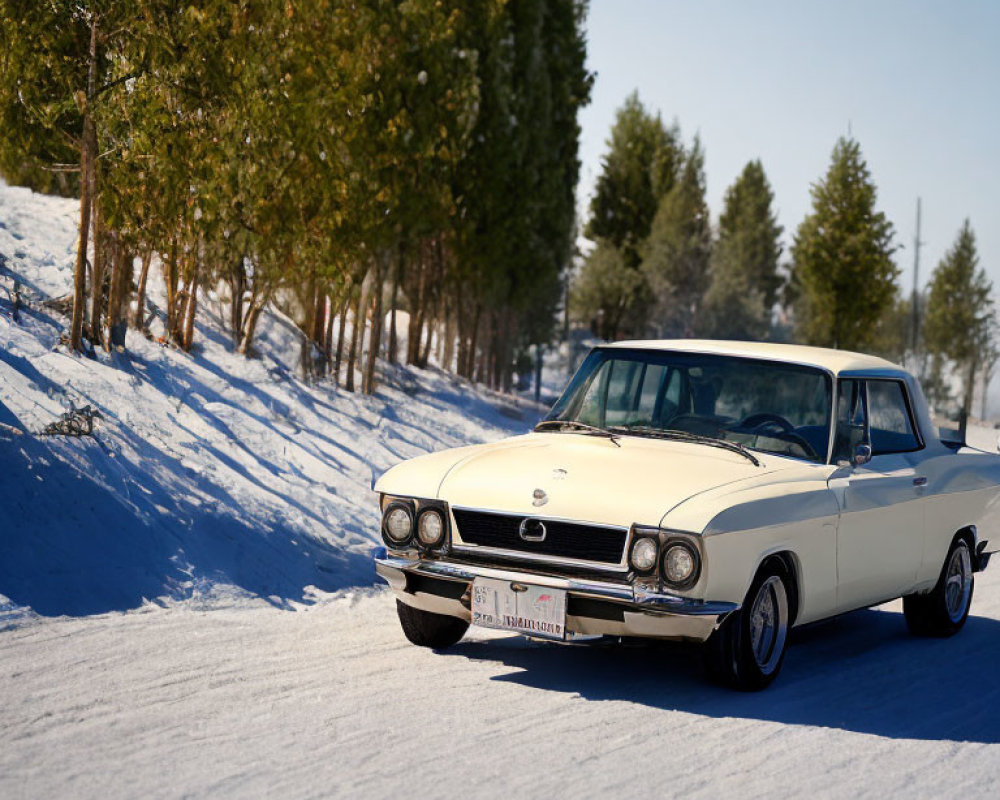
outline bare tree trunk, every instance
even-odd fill
[[[963,413],[967,419],[971,414],[973,403],[973,398],[975,383],[975,378],[978,368],[977,360],[973,356],[968,365],[968,371],[965,380],[963,404]]]
[[[323,297],[324,308],[325,330],[324,330],[321,344],[322,354],[322,362],[320,366],[320,374],[324,377],[329,374],[332,361],[334,311],[332,298],[328,296]]]
[[[299,322],[301,332],[306,339],[315,340],[316,308],[316,300],[317,284],[315,270],[310,270],[302,300],[303,311],[305,315],[303,320]]]
[[[335,385],[339,387],[340,383],[340,374],[341,368],[347,316],[350,308],[351,292],[351,286],[348,278],[347,292],[342,306],[340,312],[336,350],[333,368],[334,381]]]
[[[348,354],[347,374],[345,380],[345,390],[355,392],[355,381],[354,376],[357,353],[360,349],[364,334],[364,320],[362,316],[362,311],[364,307],[364,287],[362,283],[357,296],[357,300],[352,313],[352,331]]]
[[[310,335],[317,347],[322,349],[323,345],[326,327],[326,288],[322,281],[318,281],[315,287],[314,294],[312,299],[313,307],[312,319],[313,323]]]
[[[270,290],[262,289],[255,286],[253,290],[249,307],[245,316],[239,348],[239,352],[247,357],[251,354],[258,320],[270,297]]]
[[[488,372],[487,367],[489,352],[488,346],[480,348],[477,360],[477,365],[474,371],[473,382],[485,384],[487,380],[487,376]],[[474,358],[476,355],[476,350],[474,347],[471,351]]]
[[[82,332],[85,309],[85,298],[87,255],[93,187],[89,178],[95,167],[97,150],[95,125],[90,112],[89,103],[96,89],[96,67],[97,17],[95,13],[91,23],[88,71],[87,104],[84,109],[81,148],[81,195],[79,241],[74,274],[74,289],[73,306],[70,333],[70,348],[78,352],[82,350]]]
[[[403,249],[401,244],[397,252],[397,257],[393,274],[390,317],[389,346],[388,358],[389,362],[395,364],[397,361],[397,319],[396,320],[398,297],[398,293],[402,270],[403,260]]]
[[[375,373],[381,342],[381,336],[383,324],[382,294],[388,256],[387,251],[383,250],[376,254],[372,304],[372,321],[367,364],[364,374],[362,390],[364,394],[373,395],[375,388]]]
[[[438,365],[444,368],[444,358],[445,340],[447,335],[449,322],[449,307],[447,302],[447,298],[442,298],[440,303],[441,311],[441,317],[438,328],[438,337],[437,337],[434,350]]]
[[[237,262],[230,271],[229,279],[231,294],[230,323],[233,341],[234,345],[238,345],[241,337],[243,325],[244,296],[246,289],[246,275],[243,256],[240,256]]]
[[[301,329],[299,333],[300,341],[300,366],[303,379],[307,384],[312,382],[313,375],[313,364],[312,353],[313,343],[310,337]]]
[[[146,291],[149,270],[153,253],[150,246],[143,253],[137,290],[135,311],[132,320],[133,327],[138,330],[142,330],[144,326]]]
[[[465,377],[468,360],[469,320],[469,312],[463,300],[463,286],[460,281],[456,287],[455,302],[455,309],[457,333],[457,350],[455,371],[457,375]]]
[[[443,354],[441,358],[441,365],[444,370],[451,370],[455,352],[455,315],[449,304],[446,308],[444,337],[443,348]]]
[[[95,347],[104,344],[102,325],[103,312],[104,282],[106,268],[107,246],[106,238],[102,223],[100,205],[94,200],[91,217],[93,244],[93,274],[91,288],[90,337]],[[93,194],[97,184],[91,189]]]
[[[198,275],[196,270],[188,283],[187,294],[187,298],[181,334],[181,347],[186,352],[190,352],[193,343],[194,321],[196,316],[198,284]]]
[[[467,347],[467,364],[465,376],[470,380],[474,380],[477,350],[477,343],[481,321],[482,307],[477,303],[473,317],[469,341]]]
[[[412,287],[408,296],[409,304],[409,313],[407,325],[407,342],[405,358],[405,363],[414,364],[416,359],[415,344],[415,337],[419,335],[419,328],[421,321],[422,288],[421,290],[423,268],[422,249],[418,249],[416,258],[412,267],[416,272],[418,276],[416,287]]]
[[[173,335],[176,324],[176,319],[178,300],[179,274],[178,255],[178,236],[175,232],[171,239],[168,257],[162,264],[166,293],[166,334],[168,338]]]
[[[421,353],[417,364],[422,368],[425,368],[429,362],[430,352],[434,338],[435,326],[434,322],[432,321],[427,324],[427,334],[422,353]]]
[[[111,292],[109,300],[108,317],[108,349],[125,347],[125,341],[130,290],[132,279],[134,255],[119,241],[114,249],[114,257],[112,261]]]

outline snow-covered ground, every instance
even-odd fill
[[[951,640],[918,640],[907,635],[898,602],[797,633],[778,682],[763,694],[741,695],[704,683],[694,654],[684,648],[613,648],[538,644],[476,630],[446,655],[410,646],[400,633],[391,599],[382,593],[362,593],[290,611],[262,606],[207,610],[185,606],[85,618],[41,621],[0,634],[0,797],[496,797],[902,797],[995,798],[1000,781],[1000,569],[981,575],[967,628]]]
[[[247,360],[232,351],[216,302],[203,301],[195,353],[188,355],[128,332],[128,354],[86,359],[55,346],[65,321],[40,302],[69,292],[76,238],[76,202],[45,197],[0,183],[0,251],[6,264],[0,279],[0,424],[39,432],[71,404],[96,406],[104,416],[95,436],[76,439],[17,436],[0,426],[0,628],[33,612],[44,616],[85,615],[181,601],[218,603],[257,598],[286,609],[336,590],[375,582],[370,553],[377,541],[378,515],[371,481],[394,463],[421,453],[472,442],[492,440],[531,428],[541,412],[537,406],[472,390],[468,385],[438,370],[390,369],[374,398],[336,391],[328,382],[310,386],[295,377],[300,341],[292,323],[278,313],[267,313],[260,323],[259,359]],[[31,301],[15,324],[9,296],[16,277]],[[158,276],[153,276],[150,299],[162,303]]]
[[[373,399],[304,384],[294,376],[298,340],[288,319],[271,313],[263,322],[259,361],[233,355],[213,302],[207,302],[192,356],[129,335],[129,355],[86,360],[55,348],[62,319],[36,302],[69,291],[77,205],[0,185],[0,251],[8,262],[0,283],[0,424],[37,432],[71,403],[96,405],[105,415],[94,438],[58,439],[0,432],[0,797],[356,796],[505,797],[579,796],[996,797],[1000,775],[1000,565],[979,576],[968,626],[953,640],[918,640],[907,635],[898,602],[798,632],[779,681],[765,693],[743,696],[704,683],[694,650],[679,646],[615,647],[541,644],[477,629],[446,655],[409,646],[396,623],[392,597],[375,587],[370,558],[377,521],[370,479],[398,460],[429,450],[508,435],[531,426],[539,409],[478,391],[434,370],[394,370]],[[18,325],[11,321],[11,275],[16,275],[34,299]],[[969,441],[992,450],[996,432],[974,428]]]

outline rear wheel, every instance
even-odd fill
[[[711,675],[720,683],[742,691],[756,691],[767,687],[776,677],[781,668],[787,646],[790,617],[789,608],[789,577],[779,565],[773,562],[761,568],[753,581],[742,608],[730,615],[712,635],[706,645],[706,664]]]
[[[935,587],[930,593],[909,595],[903,598],[904,615],[911,633],[922,636],[947,637],[955,634],[964,626],[971,606],[974,584],[971,547],[965,537],[958,537],[952,544],[944,563],[940,577]]]
[[[469,623],[456,617],[438,614],[414,608],[397,599],[397,612],[402,629],[407,639],[413,644],[434,649],[444,649],[459,642],[469,627]]]

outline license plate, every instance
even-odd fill
[[[473,583],[472,600],[472,623],[480,626],[513,631],[536,637],[561,640],[565,638],[566,590],[535,586],[487,578],[476,578]]]

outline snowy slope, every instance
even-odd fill
[[[436,370],[394,369],[374,398],[336,391],[328,384],[308,386],[294,376],[299,339],[290,321],[272,312],[261,321],[260,358],[249,361],[232,352],[215,303],[205,299],[193,355],[160,346],[130,331],[127,356],[102,354],[97,361],[72,355],[55,345],[66,320],[39,303],[70,291],[76,232],[76,202],[36,195],[0,183],[0,251],[6,263],[0,286],[10,291],[15,277],[33,298],[15,324],[8,294],[0,288],[0,423],[38,432],[71,404],[96,406],[105,417],[94,438],[63,439],[14,436],[0,428],[0,592],[0,614],[12,621],[27,607],[42,615],[78,615],[137,608],[146,602],[255,596],[282,607],[328,592],[375,582],[369,553],[376,540],[378,521],[371,480],[396,462],[427,451],[524,432],[537,418],[539,410],[524,403],[512,414],[510,401],[488,396]],[[155,279],[151,299],[161,301]]]

